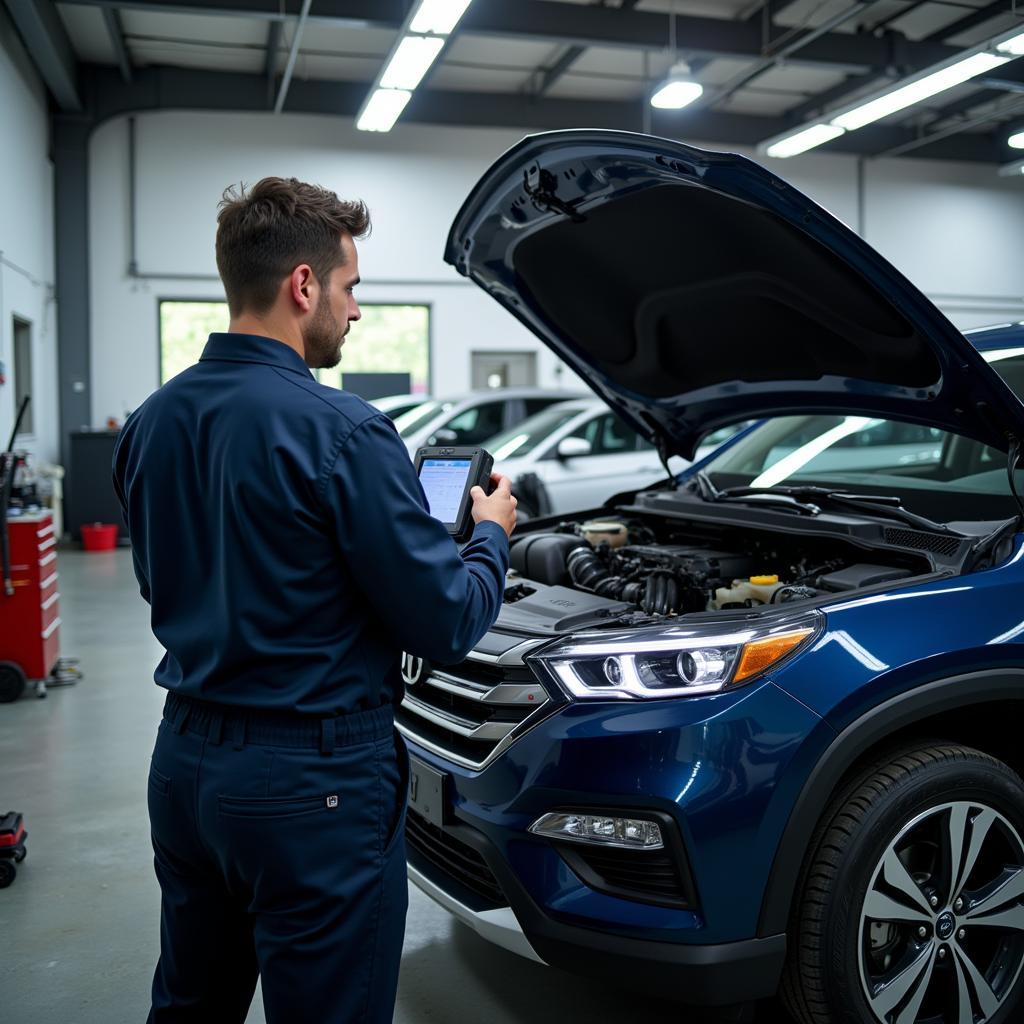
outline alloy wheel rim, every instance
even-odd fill
[[[1014,826],[1002,814],[978,800],[941,804],[917,816],[901,830],[878,861],[861,905],[858,935],[859,973],[864,994],[877,1024],[985,1024],[997,1014],[1012,991],[1024,965],[1024,843]]]

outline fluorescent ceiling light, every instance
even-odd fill
[[[1012,135],[1008,138],[1007,143],[1011,148],[1018,149],[1024,149],[1024,131],[1021,131]]]
[[[831,123],[849,131],[855,130],[956,86],[1007,62],[1011,58],[988,53],[979,53],[954,64],[880,96],[832,119]]]
[[[1024,56],[1024,32],[997,45],[997,49],[1002,52],[1017,56]]]
[[[684,62],[678,62],[671,68],[667,77],[649,99],[652,106],[659,109],[681,109],[692,103],[703,94],[703,87],[690,77],[689,66]]]
[[[432,33],[446,35],[452,31],[468,7],[471,0],[422,0],[410,23],[409,31],[416,33]]]
[[[381,76],[379,87],[387,89],[402,89],[411,90],[416,88],[444,45],[444,39],[433,37],[407,36],[401,42],[391,57]]]
[[[999,176],[1008,177],[1015,177],[1020,174],[1024,174],[1024,160],[1018,160],[1001,166],[998,171]]]
[[[411,97],[411,92],[404,90],[378,88],[373,92],[355,126],[361,131],[389,132]]]
[[[803,153],[808,150],[845,134],[845,129],[835,125],[820,123],[779,140],[769,145],[765,151],[768,156],[779,158],[787,158]]]

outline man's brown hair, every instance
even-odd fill
[[[333,191],[292,178],[266,177],[247,190],[244,184],[225,189],[219,208],[216,242],[216,260],[232,317],[245,312],[265,314],[275,302],[282,281],[300,264],[307,263],[322,286],[332,270],[344,261],[340,241],[343,232],[360,239],[370,231],[370,214],[363,201],[342,201]]]

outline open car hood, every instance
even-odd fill
[[[692,458],[703,434],[729,423],[783,414],[846,413],[910,421],[961,433],[1006,451],[1011,437],[1024,435],[1024,405],[946,317],[908,280],[837,218],[761,166],[739,155],[708,152],[668,140],[618,131],[572,130],[529,136],[499,159],[472,190],[450,230],[444,259],[487,291],[540,338],[636,429],[667,452]]]

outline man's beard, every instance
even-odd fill
[[[341,359],[341,349],[348,331],[340,331],[338,322],[332,313],[327,294],[321,294],[313,318],[303,332],[306,365],[313,369],[326,369],[336,367]]]

